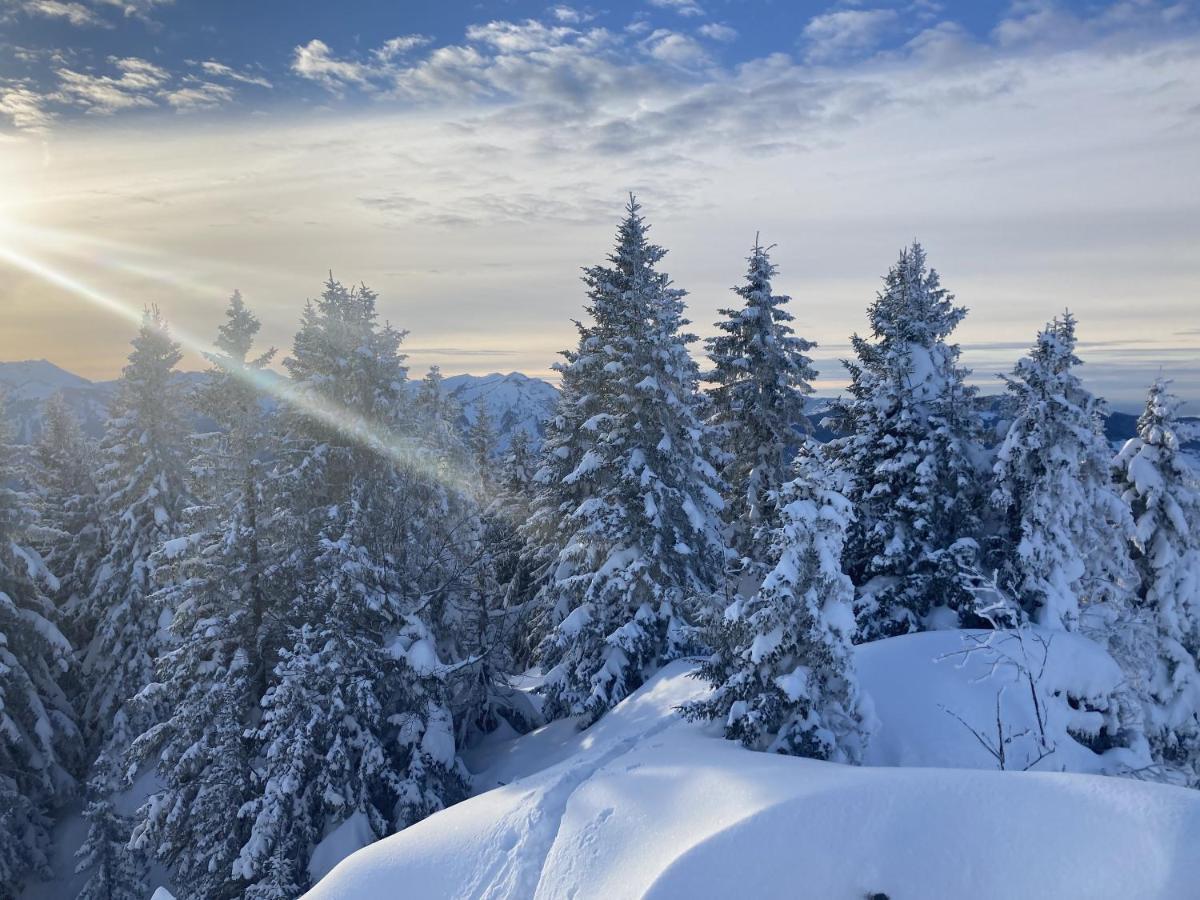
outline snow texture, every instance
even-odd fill
[[[978,680],[988,667],[975,655],[964,668],[945,656],[970,645],[970,632],[942,631],[901,637],[858,648],[858,666],[867,692],[875,693],[880,732],[863,768],[745,750],[719,737],[716,728],[684,723],[673,710],[703,693],[687,662],[672,663],[590,729],[578,733],[570,721],[558,721],[528,736],[492,744],[473,757],[477,786],[485,792],[348,858],[308,894],[312,900],[369,900],[393,896],[398,884],[411,896],[434,898],[820,897],[857,899],[877,891],[896,898],[921,896],[1147,898],[1189,896],[1200,877],[1200,796],[1183,789],[1132,780],[1050,772],[1060,765],[1096,772],[1101,760],[1082,746],[1062,746],[1060,758],[1028,773],[988,771],[995,764],[968,731],[937,706],[943,702],[986,717],[1001,675]],[[1046,680],[1073,692],[1103,691],[1118,674],[1104,651],[1080,636],[1057,634],[1052,642]]]

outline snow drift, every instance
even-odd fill
[[[816,897],[857,899],[879,891],[893,898],[928,896],[1129,898],[1189,896],[1200,881],[1200,793],[1157,784],[1088,774],[1137,761],[1128,747],[1097,753],[1087,746],[1106,718],[1102,706],[1121,677],[1107,654],[1083,638],[1058,634],[1039,668],[1047,737],[1054,749],[1029,772],[1003,771],[971,729],[985,734],[999,704],[1015,735],[1037,722],[1031,703],[1024,702],[1012,669],[975,650],[967,632],[936,632],[883,641],[857,648],[862,685],[875,699],[876,732],[866,766],[857,768],[748,751],[721,737],[717,728],[684,723],[673,709],[704,692],[683,661],[668,667],[586,732],[563,720],[524,737],[493,740],[470,757],[480,794],[347,858],[308,894],[314,900],[407,896],[430,898]],[[1032,746],[1013,740],[1012,764],[1019,769],[1034,759]]]

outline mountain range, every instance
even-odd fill
[[[18,444],[32,444],[39,435],[45,401],[59,392],[78,418],[85,433],[94,438],[101,436],[108,408],[117,390],[118,380],[91,381],[43,359],[0,363],[0,391],[6,395],[5,411],[12,438]],[[552,413],[558,392],[551,383],[517,372],[471,375],[465,374],[446,377],[442,383],[444,392],[461,407],[461,423],[465,429],[475,422],[480,408],[485,409],[496,434],[496,452],[503,452],[508,446],[514,433],[520,429],[536,439],[541,437],[545,419]],[[188,409],[187,414],[194,431],[204,430],[211,425],[196,410]],[[205,379],[203,372],[180,372],[177,377],[187,386],[194,387]]]
[[[51,396],[60,391],[90,437],[100,437],[108,408],[119,381],[91,381],[43,359],[0,363],[0,390],[7,395],[7,416],[13,439],[20,444],[33,443],[40,432],[42,408]],[[516,372],[481,375],[461,374],[443,378],[443,391],[460,406],[461,424],[465,429],[474,423],[481,405],[486,411],[496,435],[496,453],[504,452],[518,429],[537,439],[542,436],[545,421],[554,411],[558,390],[547,381]],[[1105,421],[1105,433],[1111,442],[1120,443],[1134,435],[1137,417],[1123,412],[1110,412]],[[819,423],[830,398],[813,398],[810,416],[817,439],[825,440],[833,435]],[[1002,417],[1000,394],[980,397],[981,414],[987,421]],[[206,377],[203,372],[180,372],[178,378],[187,385],[194,386]],[[187,411],[193,427],[197,432],[210,426],[198,412]]]

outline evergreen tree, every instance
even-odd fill
[[[485,403],[480,399],[474,406],[474,415],[469,427],[467,442],[475,464],[478,469],[480,480],[486,496],[491,494],[494,480],[493,473],[493,456],[496,446],[496,435]]]
[[[74,643],[80,643],[88,637],[80,626],[79,618],[105,550],[95,475],[94,448],[81,432],[77,421],[61,394],[55,394],[45,404],[41,435],[33,453],[33,475],[39,495],[39,518],[42,528],[39,544],[46,563],[59,582],[54,599],[64,626]]]
[[[193,502],[185,519],[186,536],[167,543],[158,554],[159,573],[171,576],[155,598],[163,610],[171,612],[175,646],[159,658],[157,693],[168,716],[148,730],[134,743],[135,757],[142,762],[156,758],[160,788],[140,812],[133,844],[152,851],[172,871],[180,896],[206,898],[239,897],[246,884],[233,877],[233,863],[248,835],[248,821],[233,816],[253,795],[250,748],[244,736],[265,693],[267,672],[274,666],[278,633],[266,609],[260,520],[264,517],[262,455],[268,446],[270,419],[265,413],[260,380],[274,351],[249,358],[260,324],[235,291],[220,327],[206,380],[197,393],[197,409],[217,425],[217,433],[196,436],[191,475]]]
[[[1153,623],[1155,652],[1146,671],[1137,681],[1146,705],[1146,731],[1158,763],[1182,770],[1193,787],[1200,785],[1200,629],[1200,484],[1180,452],[1179,400],[1169,392],[1169,382],[1158,378],[1151,387],[1146,407],[1137,423],[1137,435],[1126,442],[1114,461],[1118,486],[1134,517],[1134,560],[1142,582],[1137,603]]]
[[[1113,488],[1110,470],[1111,454],[1102,429],[1103,404],[1084,389],[1073,369],[1080,361],[1075,354],[1075,319],[1068,313],[1041,330],[1032,349],[1005,380],[1016,403],[1016,414],[996,455],[993,501],[1004,517],[999,565],[1001,583],[1019,599],[1021,613],[1045,627],[1078,630],[1082,608],[1106,606],[1116,612],[1124,611],[1138,580],[1126,545],[1134,531],[1129,509]]]
[[[74,712],[60,682],[71,664],[72,648],[56,624],[58,615],[49,594],[57,588],[56,580],[28,539],[35,518],[30,495],[14,488],[18,480],[16,452],[8,442],[4,422],[0,420],[0,898],[15,898],[29,876],[48,877],[51,815],[73,792],[81,747]]]
[[[835,479],[822,460],[820,447],[810,445],[797,457],[794,476],[777,494],[779,524],[773,528],[759,526],[757,537],[767,548],[769,571],[756,595],[733,600],[717,630],[718,651],[701,667],[699,675],[715,687],[710,695],[685,707],[685,716],[723,720],[726,736],[754,749],[853,763],[860,762],[868,733],[854,670],[852,641],[855,630],[853,585],[841,569],[841,554],[853,511],[847,498],[830,485]]]
[[[411,409],[398,331],[378,323],[375,293],[364,287],[351,290],[330,279],[321,297],[307,306],[287,366],[293,399],[281,413],[280,459],[270,492],[268,592],[271,616],[280,624],[282,649],[268,677],[260,723],[248,734],[256,793],[238,812],[250,827],[232,868],[247,897],[293,897],[310,884],[309,859],[319,842],[340,825],[355,818],[379,838],[465,796],[465,772],[457,756],[448,677],[456,662],[444,631],[455,624],[459,601],[471,576],[463,547],[472,538],[471,499],[437,459],[426,411],[435,398],[425,391]]]
[[[689,625],[709,603],[725,561],[719,521],[719,478],[711,463],[711,435],[702,422],[703,400],[697,389],[698,371],[687,350],[683,296],[656,267],[666,251],[650,243],[637,203],[632,198],[608,263],[585,270],[590,323],[578,323],[579,344],[559,367],[564,385],[556,416],[550,421],[532,516],[531,538],[543,547],[543,580],[538,599],[547,632],[539,651],[545,669],[545,713],[551,717],[579,714],[589,723],[637,687],[664,662],[691,644]]]
[[[771,281],[777,270],[757,240],[748,261],[747,281],[733,290],[743,301],[741,308],[720,310],[725,319],[715,324],[722,333],[707,340],[706,347],[714,367],[708,378],[716,384],[709,392],[713,402],[713,420],[719,431],[724,464],[722,474],[729,489],[724,518],[731,526],[730,543],[740,556],[755,557],[754,533],[775,508],[770,496],[789,478],[789,468],[802,435],[810,430],[805,415],[805,402],[817,373],[805,353],[817,345],[795,335],[789,323],[794,317],[784,308],[791,298],[773,293]]]
[[[127,782],[126,753],[135,737],[166,714],[161,701],[153,696],[133,700],[154,678],[155,659],[168,644],[169,611],[160,609],[151,597],[157,586],[152,556],[163,543],[179,536],[186,497],[186,434],[181,418],[181,393],[173,374],[181,355],[157,309],[147,310],[117,391],[100,448],[99,478],[103,520],[108,526],[106,549],[79,620],[89,639],[82,658],[83,722],[94,759],[89,772],[87,809],[89,837],[79,852],[79,871],[90,870],[89,882],[81,894],[83,900],[145,896],[140,860],[124,847],[132,827],[114,801]]]
[[[947,340],[967,312],[941,284],[937,271],[927,267],[924,249],[915,242],[889,271],[868,313],[873,340],[856,335],[851,338],[857,361],[845,363],[851,376],[850,398],[836,405],[830,418],[846,436],[837,442],[841,470],[850,477],[848,492],[857,512],[847,545],[847,570],[859,588],[859,618],[862,637],[869,639],[968,621],[973,604],[967,573],[973,565],[978,509],[972,411],[973,390],[963,383],[967,371],[958,364],[960,349]],[[946,607],[958,614],[951,618],[940,613]]]
[[[518,428],[513,432],[509,447],[503,458],[495,497],[488,509],[488,518],[491,523],[490,548],[496,579],[503,589],[503,612],[502,639],[509,655],[509,671],[523,671],[531,663],[536,646],[534,631],[526,620],[526,613],[537,587],[535,554],[529,552],[522,532],[530,517],[535,474],[538,466],[538,455],[527,432]]]

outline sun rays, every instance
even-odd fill
[[[186,350],[200,356],[290,408],[335,431],[342,438],[384,456],[399,467],[429,476],[459,490],[470,490],[472,481],[467,471],[460,471],[451,460],[433,457],[420,437],[372,420],[347,407],[299,387],[274,372],[228,365],[210,343],[172,324],[169,335]],[[76,300],[139,327],[144,320],[145,309],[112,296],[63,268],[9,242],[17,228],[0,220],[0,261],[62,290]],[[186,286],[210,296],[222,296],[220,289],[171,277],[153,267],[140,266],[114,254],[129,249],[117,243],[93,238],[74,238],[70,233],[55,230],[22,228],[23,233],[45,236],[51,253],[57,247],[67,248],[61,255],[72,255],[112,269],[131,273],[169,288]],[[90,256],[83,247],[105,247],[104,253]]]

